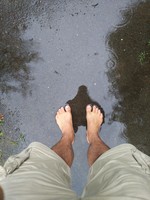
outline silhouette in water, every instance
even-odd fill
[[[150,133],[149,129],[150,109],[150,25],[150,1],[141,1],[140,3],[136,4],[132,7],[132,13],[130,12],[130,8],[124,12],[123,19],[130,18],[129,22],[125,25],[121,27],[120,26],[111,33],[110,32],[108,43],[111,51],[115,53],[111,56],[115,65],[113,66],[109,66],[108,77],[111,83],[111,91],[118,101],[114,106],[114,110],[112,114],[112,121],[119,121],[124,123],[125,127],[124,134],[128,139],[128,141],[134,145],[146,154],[150,155]],[[116,55],[115,57],[112,56]]]
[[[101,107],[99,103],[95,101],[89,96],[87,87],[83,85],[78,88],[78,91],[75,97],[71,100],[67,101],[67,104],[69,104],[72,110],[72,114],[74,130],[76,133],[78,129],[78,126],[87,126],[86,119],[86,110],[85,112],[86,107],[88,104],[95,105],[100,109],[103,114],[104,118],[103,117],[103,122],[104,124],[104,119],[105,117],[103,108]]]

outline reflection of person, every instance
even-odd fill
[[[9,200],[47,200],[54,199],[70,200],[74,199],[99,200],[99,199],[106,200],[115,200],[150,199],[150,158],[138,150],[131,144],[124,144],[111,149],[102,141],[98,134],[103,118],[103,116],[100,111],[96,106],[91,107],[89,104],[86,108],[87,130],[87,142],[89,143],[88,154],[88,162],[91,167],[89,173],[88,182],[82,194],[82,198],[78,198],[76,194],[70,189],[70,168],[72,164],[74,155],[72,145],[74,141],[74,133],[72,119],[71,108],[67,104],[67,106],[60,108],[57,113],[56,118],[57,123],[62,133],[62,136],[59,142],[50,149],[43,144],[35,142],[30,144],[28,148],[23,151],[19,154],[11,157],[7,160],[4,166],[0,168],[0,184],[2,189],[0,190],[1,196],[3,189],[4,199]]]

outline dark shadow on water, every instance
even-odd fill
[[[59,9],[59,1],[44,1],[34,0],[30,1],[22,0],[1,0],[0,3],[0,92],[4,93],[13,92],[19,92],[26,96],[30,90],[30,81],[35,78],[31,76],[29,63],[39,60],[39,54],[35,50],[34,46],[37,45],[33,38],[30,38],[26,40],[21,38],[28,28],[29,29],[33,21],[38,21],[41,27],[41,28],[45,26],[51,28],[51,21],[56,10]]]
[[[5,97],[9,97],[9,93],[17,92],[24,96],[30,93],[30,82],[34,77],[31,76],[31,62],[39,60],[38,52],[36,52],[34,46],[38,44],[31,38],[26,40],[21,37],[30,26],[30,19],[34,16],[35,19],[39,18],[42,13],[44,13],[43,7],[46,5],[37,1],[26,1],[22,0],[16,1],[6,0],[1,0],[0,3],[0,95],[1,93],[0,102],[0,113],[4,115],[4,121],[2,124],[0,121],[0,163],[3,163],[6,158],[10,155],[18,152],[20,146],[21,150],[26,143],[24,135],[19,128],[20,124],[20,114],[18,110],[11,110],[11,104],[9,108],[5,101]]]
[[[27,95],[32,94],[31,82],[34,78],[31,73],[32,63],[39,61],[39,54],[36,49],[40,50],[37,47],[37,42],[32,38],[24,39],[23,35],[30,27],[34,21],[37,21],[41,28],[45,26],[54,29],[51,26],[51,21],[54,17],[57,10],[60,9],[64,9],[64,7],[59,6],[60,2],[55,0],[51,1],[46,1],[34,0],[30,1],[26,0],[1,0],[0,3],[0,95],[1,93],[0,102],[0,111],[4,116],[4,124],[0,125],[0,162],[5,159],[11,154],[17,152],[19,144],[23,141],[24,143],[24,135],[20,132],[19,125],[19,111],[11,110],[11,104],[9,108],[5,101],[5,96],[8,100],[10,93],[14,95],[17,93],[19,93],[25,97]]]
[[[1,1],[0,6],[1,4],[0,21],[0,92],[4,93],[13,92],[20,92],[24,95],[26,95],[29,89],[29,81],[34,77],[31,77],[29,63],[38,59],[38,53],[34,51],[32,47],[34,46],[35,42],[31,39],[27,40],[23,40],[21,36],[26,30],[29,24],[27,19],[28,13],[25,12],[25,8],[24,1]]]
[[[0,125],[0,162],[6,159],[10,155],[17,152],[19,147],[22,142],[25,143],[24,140],[25,136],[21,132],[19,128],[19,123],[20,118],[18,109],[15,111],[6,105],[5,98],[9,99],[9,94],[14,95],[17,93],[24,96],[32,94],[31,82],[34,78],[31,71],[32,66],[32,62],[36,62],[40,60],[37,48],[39,52],[38,43],[32,38],[24,39],[23,35],[30,27],[34,21],[37,21],[41,28],[45,26],[51,29],[55,28],[51,26],[51,22],[54,17],[57,10],[62,9],[65,7],[59,6],[60,2],[55,0],[51,1],[46,1],[34,0],[30,1],[26,0],[1,0],[0,3],[0,96],[0,111],[4,116],[4,123]]]
[[[98,102],[95,101],[89,96],[87,87],[83,85],[78,88],[78,91],[75,97],[71,100],[67,101],[67,104],[69,104],[71,108],[72,112],[73,122],[74,127],[74,131],[77,132],[78,128],[78,126],[87,126],[86,119],[86,107],[88,104],[95,105],[100,109],[103,114],[104,117],[104,111],[103,109]],[[103,122],[104,124],[104,119]]]
[[[124,123],[126,127],[125,134],[131,143],[150,156],[150,131],[149,127],[150,117],[150,1],[145,1],[140,3],[133,6],[132,11],[132,16],[129,17],[130,14],[130,9],[125,11],[123,18],[130,17],[130,21],[122,27],[118,27],[115,31],[109,34],[108,41],[108,46],[112,52],[110,61],[108,63],[108,77],[111,84],[110,92],[114,95],[119,102],[114,106],[114,110],[112,116],[112,121],[116,120]]]

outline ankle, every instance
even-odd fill
[[[93,133],[92,138],[90,135],[89,137],[87,133],[87,138],[88,142],[90,145],[96,143],[100,143],[102,141],[98,134],[96,134],[94,135]]]
[[[68,138],[68,135],[62,135],[61,140],[63,142],[66,144],[72,144],[74,141],[74,136],[69,136]]]

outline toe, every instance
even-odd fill
[[[59,113],[63,113],[64,112],[64,108],[62,106],[59,110]]]
[[[103,115],[100,110],[100,115],[102,119],[103,117]]]
[[[99,108],[98,110],[98,114],[101,114],[101,112]]]
[[[89,112],[91,112],[92,108],[91,109],[91,105],[87,105],[86,107],[86,111]]]
[[[96,112],[99,114],[100,113],[100,109],[98,108],[96,108]]]
[[[71,107],[68,105],[66,105],[65,108],[66,112],[71,112]]]
[[[94,104],[93,108],[93,112],[96,112],[97,110],[97,108]]]

